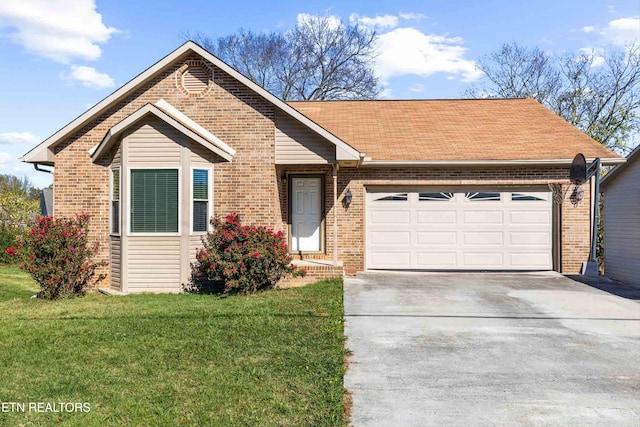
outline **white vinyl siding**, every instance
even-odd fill
[[[121,254],[121,236],[110,236],[110,274],[111,288],[119,290],[121,289]]]
[[[143,166],[146,167],[150,166],[167,167],[179,165],[181,161],[181,144],[185,137],[181,133],[171,126],[156,118],[150,118],[142,124],[137,126],[125,136],[127,147],[127,163],[129,167]]]
[[[223,160],[218,156],[161,121],[150,117],[146,117],[125,131],[122,138],[121,203],[122,216],[121,220],[122,242],[112,241],[112,252],[119,250],[118,243],[122,247],[120,289],[125,292],[181,292],[183,283],[187,283],[189,276],[189,263],[195,260],[195,247],[201,247],[200,235],[192,235],[190,231],[192,220],[192,169],[205,169],[209,171],[208,185],[209,189],[209,209],[213,210],[213,163]],[[132,193],[136,193],[131,177],[131,172],[152,170],[171,171],[177,176],[176,196],[178,232],[153,233],[148,230],[141,233],[135,233],[136,227],[131,221]],[[116,287],[116,282],[111,286]]]
[[[617,280],[633,284],[640,284],[640,197],[638,193],[640,189],[640,160],[636,159],[634,163],[630,165],[616,176],[603,188],[604,194],[604,265],[605,275]]]
[[[119,166],[121,163],[121,144],[118,143],[116,148],[114,154],[112,161],[112,166]]]
[[[469,188],[464,190],[442,191],[431,189],[406,191],[369,191],[367,195],[366,268],[375,269],[476,270],[548,270],[552,268],[552,200],[549,192],[523,191],[485,190]]]
[[[276,116],[275,143],[275,164],[320,164],[335,163],[336,159],[336,147],[332,144],[296,120],[284,113],[278,112]]]
[[[180,237],[160,236],[138,236],[128,239],[128,245],[127,292],[181,292],[181,282]]]

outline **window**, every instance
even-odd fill
[[[205,169],[193,169],[192,178],[192,232],[206,232],[209,218],[209,171]]]
[[[120,234],[120,169],[112,169],[111,172],[111,234]]]
[[[514,201],[541,201],[545,200],[545,199],[529,194],[516,193],[512,193],[511,196],[511,200]]]
[[[465,200],[470,201],[500,201],[500,193],[494,192],[470,192],[465,194]]]
[[[418,200],[421,201],[448,201],[453,199],[453,193],[449,192],[428,193],[424,192],[420,192]]]
[[[407,193],[398,193],[389,195],[385,196],[381,196],[373,200],[376,201],[407,201],[408,199]]]
[[[178,233],[179,213],[179,178],[179,171],[175,169],[132,169],[130,177],[131,184],[130,201],[130,232],[135,233]]]

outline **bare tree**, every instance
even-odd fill
[[[235,34],[214,39],[199,34],[194,37],[196,41],[256,83],[285,100],[373,99],[377,97],[380,91],[380,85],[373,71],[376,32],[357,25],[346,24],[328,16],[310,16],[300,20],[295,28],[285,32],[257,33],[241,29]]]
[[[640,46],[632,45],[623,52],[607,52],[604,58],[591,53],[553,57],[537,48],[522,47],[516,43],[502,45],[498,51],[478,59],[478,67],[486,74],[480,83],[469,88],[463,94],[469,97],[525,97],[534,98],[592,137],[608,147],[624,151],[628,149],[630,139],[640,131],[638,116],[640,108]]]

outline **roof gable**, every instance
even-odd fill
[[[137,123],[141,120],[151,115],[158,118],[186,136],[195,141],[207,149],[217,154],[226,160],[231,161],[235,152],[232,148],[185,116],[165,101],[161,100],[156,105],[146,104],[123,120],[110,128],[100,144],[91,149],[89,153],[94,162],[115,143],[118,138],[124,131]]]
[[[98,116],[106,109],[125,98],[142,85],[149,81],[175,62],[193,53],[197,54],[237,80],[292,117],[335,145],[339,160],[360,160],[360,153],[352,147],[311,120],[304,115],[253,82],[212,54],[192,41],[188,41],[108,96],[24,155],[20,160],[31,163],[40,163],[53,165],[54,159],[52,148],[76,131]]]

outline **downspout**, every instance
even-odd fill
[[[333,203],[333,265],[336,266],[338,265],[338,221],[337,217],[338,213],[338,196],[337,192],[338,188],[337,177],[338,167],[337,163],[333,165],[332,171],[333,185],[333,194],[334,198]]]
[[[34,168],[36,171],[43,172],[47,173],[52,174],[52,170],[44,169],[40,168],[38,163],[34,163]]]

